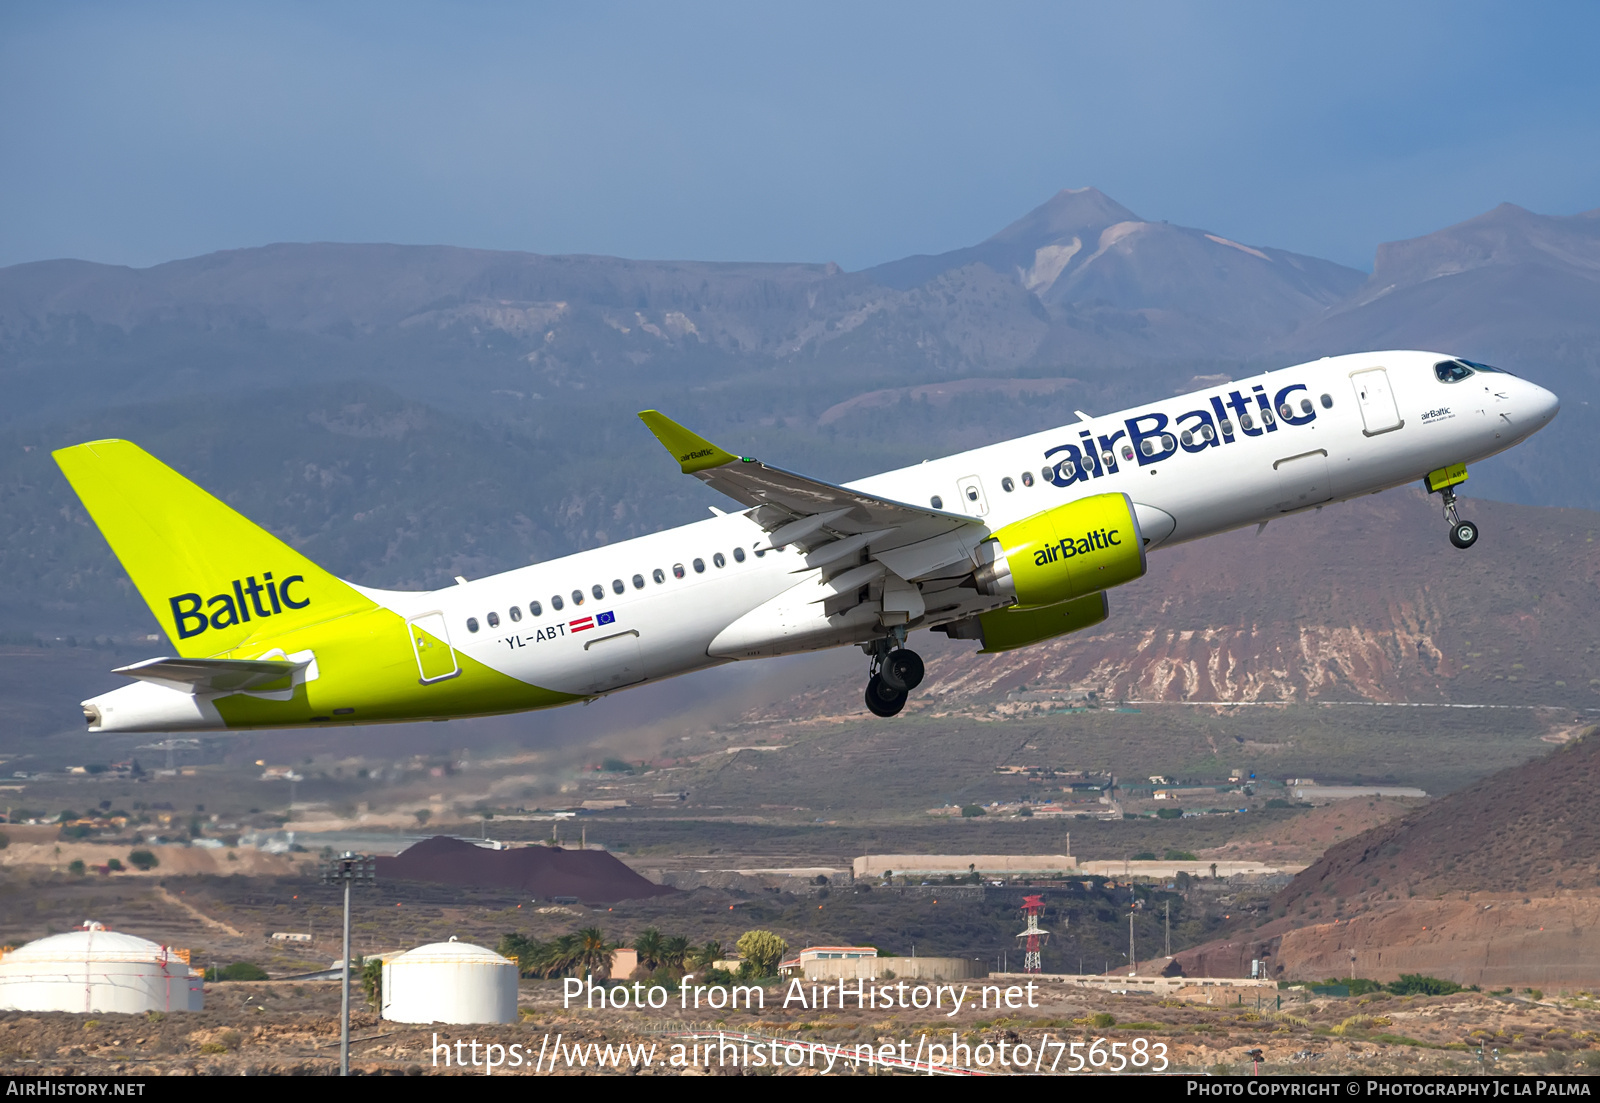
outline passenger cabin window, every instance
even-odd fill
[[[1054,477],[1055,469],[1048,466],[1041,469],[1041,477],[1047,482],[1053,481]]]
[[[1001,481],[1002,490],[1008,493],[1014,491],[1014,481],[1009,477],[1003,477]]]
[[[1466,363],[1455,360],[1438,362],[1434,368],[1437,380],[1443,383],[1455,383],[1470,377],[1473,373]]]
[[[1293,417],[1294,413],[1292,405],[1286,401],[1278,409],[1279,416],[1285,419],[1289,419]]]
[[[558,611],[562,610],[564,606],[563,600],[560,595],[555,595],[551,597],[551,602],[553,610]]]
[[[625,585],[622,579],[613,579],[612,588],[614,594],[620,595],[625,592]],[[639,585],[642,585],[642,579],[639,579]]]
[[[758,546],[754,547],[754,553],[757,558],[763,558],[768,549]]]
[[[581,606],[584,602],[584,596],[582,591],[576,589],[570,593],[572,601],[575,606]]]
[[[1204,440],[1208,441],[1212,441],[1216,435],[1215,431],[1210,424],[1205,424],[1201,426],[1200,433]]]
[[[1261,419],[1264,425],[1269,427],[1274,424],[1274,419],[1272,413],[1267,410],[1261,410]]]
[[[1065,460],[1058,465],[1058,469],[1063,480],[1069,480],[1076,474],[1076,465],[1070,460]]]
[[[541,603],[536,600],[530,603],[530,612],[533,617],[538,617],[542,616],[543,609]]]
[[[1324,408],[1331,409],[1334,403],[1331,394],[1324,393],[1320,399],[1321,403]]]
[[[685,569],[683,564],[679,563],[674,565],[672,569],[674,577],[678,579],[683,579],[685,576]]]
[[[705,570],[705,564],[702,558],[696,558],[692,560],[692,566],[696,573],[703,573]]]
[[[658,568],[653,570],[652,575],[653,581],[657,584],[663,584],[665,580],[665,575],[664,571]]]
[[[725,566],[726,560],[721,552],[713,554],[713,563],[716,567],[721,568]]]
[[[977,502],[979,498],[979,494],[977,488],[970,485],[966,490],[966,495],[969,501],[973,502]]]
[[[1122,454],[1125,461],[1130,462],[1135,461],[1135,454],[1133,449],[1129,444],[1124,444],[1121,449]]]
[[[472,617],[468,617],[466,623],[469,633],[475,633],[479,631],[479,625],[477,619]]]
[[[605,591],[601,584],[594,584],[591,588],[591,592],[595,600],[603,600]]]
[[[1172,451],[1176,446],[1176,441],[1172,434],[1168,433],[1163,433],[1161,437],[1161,441],[1164,451]]]
[[[632,583],[635,589],[644,589],[645,583],[643,576],[639,574],[635,574],[632,578]]]
[[[1031,471],[1021,473],[1021,481],[1025,487],[1030,487],[1034,485],[1034,477]]]
[[[1114,464],[1114,456],[1112,452],[1107,451],[1102,454],[1102,460],[1105,466],[1109,468]]]
[[[489,612],[486,617],[487,625],[492,628],[499,626],[500,620],[497,612]]]
[[[1223,434],[1229,436],[1233,436],[1233,425],[1231,421],[1227,419],[1222,419],[1219,424],[1220,429]]]
[[[1180,441],[1184,446],[1188,446],[1192,444],[1194,438],[1192,432],[1188,430],[1184,430],[1179,436]]]
[[[943,510],[942,496],[935,495],[930,498],[930,504],[932,508]]]
[[[520,607],[514,605],[509,608],[508,613],[511,621],[516,622],[520,622],[522,615]]]
[[[1240,424],[1242,428],[1248,431],[1255,426],[1250,414],[1245,413],[1240,415]]]
[[[746,558],[746,553],[742,547],[735,547],[733,550],[733,556],[736,562],[744,562]]]

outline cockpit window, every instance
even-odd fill
[[[1500,368],[1482,363],[1464,360],[1458,361],[1464,364],[1479,372],[1502,374],[1512,374]]]
[[[1438,362],[1435,366],[1435,376],[1441,383],[1453,383],[1458,382],[1471,376],[1473,372],[1466,362],[1455,360]]]

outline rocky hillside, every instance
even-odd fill
[[[1600,781],[1600,738],[1592,726],[1583,736],[1542,758],[1491,775],[1416,810],[1333,846],[1272,900],[1272,917],[1261,926],[1180,954],[1181,967],[1191,974],[1229,975],[1245,967],[1251,958],[1267,958],[1279,976],[1305,978],[1353,975],[1388,980],[1404,972],[1422,972],[1470,984],[1590,988],[1600,981],[1600,826],[1593,814],[1593,794]]]
[[[927,679],[908,707],[913,710],[1023,716],[1060,707],[1059,700],[1092,691],[1102,700],[1451,702],[1465,704],[1508,703],[1600,707],[1592,626],[1600,610],[1600,514],[1470,501],[1464,511],[1480,523],[1484,537],[1467,553],[1449,546],[1436,502],[1413,490],[1398,490],[1271,523],[1258,537],[1252,528],[1152,554],[1145,578],[1111,592],[1111,618],[1093,630],[1006,654],[977,656],[971,643],[936,644],[943,637],[918,634],[915,643],[929,658]],[[761,711],[763,716],[843,714],[858,706],[859,687],[852,679],[813,688]]]

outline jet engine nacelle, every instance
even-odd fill
[[[986,595],[1013,599],[1019,607],[1051,606],[1113,587],[1143,576],[1146,570],[1145,546],[1131,499],[1125,494],[1108,492],[1061,505],[999,529],[976,550],[980,565],[973,576],[979,590]]]

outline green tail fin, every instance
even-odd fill
[[[52,455],[181,657],[215,656],[280,633],[374,607],[372,601],[130,442],[115,439],[91,442],[55,451]]]

